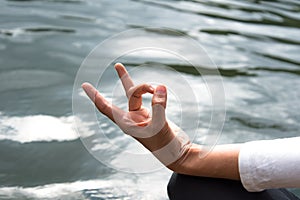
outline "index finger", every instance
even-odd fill
[[[83,82],[82,87],[88,96],[95,105],[99,111],[105,115],[111,120],[116,123],[116,120],[121,117],[124,113],[124,111],[109,102],[99,93],[97,89],[92,86],[92,85],[88,83],[84,83]]]
[[[115,66],[115,68],[121,81],[123,86],[126,93],[127,98],[128,97],[128,93],[129,89],[133,87],[134,85],[134,84],[131,78],[123,64],[120,63],[116,63]]]

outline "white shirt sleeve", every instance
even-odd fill
[[[300,137],[296,137],[292,138],[281,139],[271,140],[266,140],[249,142],[244,144],[241,148],[239,155],[239,170],[242,183],[246,190],[252,192],[256,192],[261,191],[265,189],[276,188],[291,188],[296,187],[300,188]]]

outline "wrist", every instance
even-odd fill
[[[174,162],[168,165],[167,167],[171,170],[177,173],[185,174],[189,174],[185,172],[188,171],[189,167],[190,166],[186,164],[188,163],[187,161],[189,158],[191,154],[195,153],[195,151],[198,151],[200,154],[200,146],[189,142],[183,148],[182,152],[182,156],[180,157]]]
[[[165,166],[169,166],[170,164],[175,162],[179,159],[183,157],[191,146],[191,144],[188,135],[181,129],[169,120],[169,126],[168,133],[169,139],[172,138],[168,143],[161,148],[157,150],[152,152],[152,153],[156,158],[160,160],[160,162],[164,164]]]
[[[158,150],[162,148],[172,141],[175,137],[176,136],[172,131],[170,128],[168,123],[166,122],[162,129],[156,134],[154,136],[146,138],[141,138],[133,137],[137,140],[151,152],[157,151]]]

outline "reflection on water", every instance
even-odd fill
[[[77,71],[82,61],[97,44],[112,35],[131,28],[140,28],[152,37],[162,35],[174,38],[179,36],[167,31],[154,31],[148,26],[172,28],[182,34],[193,38],[201,43],[218,67],[223,78],[226,95],[227,118],[219,143],[240,142],[257,139],[265,139],[281,137],[289,137],[299,135],[300,125],[299,103],[300,45],[299,33],[300,19],[300,2],[295,0],[258,1],[216,0],[205,1],[199,0],[153,0],[98,1],[64,0],[2,0],[0,4],[0,98],[0,199],[167,199],[166,185],[171,172],[164,170],[149,174],[124,174],[106,167],[95,159],[85,150],[73,128],[71,99],[73,83]],[[210,113],[205,107],[208,100],[203,92],[199,74],[190,66],[172,62],[158,55],[156,62],[165,64],[179,72],[192,84],[199,89],[199,96],[203,95],[203,102],[201,113],[201,127],[205,132]],[[113,141],[121,146],[129,145],[128,140],[112,136],[119,133],[106,120],[101,125],[110,135]],[[137,59],[124,61],[132,70],[142,64],[153,63],[147,56],[139,55]],[[104,95],[109,96],[111,87],[115,82],[113,71],[110,76],[104,78]],[[98,130],[96,124],[83,124],[88,135]],[[168,111],[176,114],[176,106],[169,103]],[[204,63],[203,68],[210,77],[209,69]],[[136,146],[128,146],[132,152]],[[106,147],[104,142],[98,148]],[[112,149],[111,155],[116,156]],[[299,190],[294,191],[299,194]]]

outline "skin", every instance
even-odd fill
[[[128,99],[128,106],[129,110],[125,111],[112,104],[108,101],[89,83],[83,83],[82,87],[86,93],[93,102],[99,111],[119,126],[123,132],[133,137],[150,151],[152,152],[160,149],[170,143],[176,136],[174,129],[168,123],[165,116],[165,112],[167,101],[167,90],[164,85],[160,85],[155,88],[147,84],[135,85],[128,73],[126,69],[121,63],[116,63],[115,68],[121,80]],[[200,157],[201,153],[204,153],[204,149],[200,146],[192,143],[188,143],[183,146],[181,156],[173,162],[167,165],[166,167],[175,172],[189,175],[240,180],[238,165],[238,157],[240,149],[240,145],[238,144],[218,145],[204,157]],[[152,116],[149,115],[149,110],[142,106],[142,95],[146,93],[152,94]],[[158,156],[156,157],[162,162],[161,158]],[[154,134],[150,133],[155,129]]]

